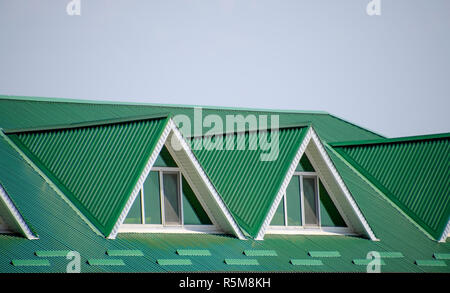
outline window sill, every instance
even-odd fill
[[[195,225],[173,226],[169,226],[142,224],[122,224],[119,229],[119,233],[163,233],[186,234],[224,234],[224,232],[218,229],[213,225]]]
[[[296,235],[353,235],[351,236],[357,235],[353,231],[346,227],[331,227],[311,228],[307,228],[299,226],[282,226],[278,227],[274,226],[271,226],[267,229],[266,234],[273,234]]]

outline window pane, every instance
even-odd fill
[[[127,215],[127,216],[124,221],[125,224],[140,224],[142,223],[141,212],[141,193],[139,193],[136,197],[136,198]]]
[[[301,214],[300,193],[299,176],[293,176],[287,188],[286,193],[286,202],[287,210],[288,226],[301,226]]]
[[[164,204],[164,209],[165,225],[177,225],[181,224],[180,219],[179,211],[178,178],[178,173],[163,173],[163,182]]]
[[[183,209],[184,225],[211,225],[212,223],[204,210],[201,205],[193,191],[184,177],[183,177],[182,181],[183,203]]]
[[[281,200],[275,213],[270,224],[272,226],[283,226],[285,225],[284,210],[284,196]]]
[[[316,200],[316,183],[315,178],[308,177],[304,177],[303,180],[304,207],[305,217],[305,225],[318,225],[317,209]]]
[[[319,183],[320,207],[321,227],[346,227],[345,221],[344,221],[336,207],[330,197],[326,190],[321,181]]]
[[[161,202],[160,191],[159,176],[159,172],[155,171],[151,171],[148,176],[144,184],[144,197],[145,219],[145,224],[162,224],[161,217]]]

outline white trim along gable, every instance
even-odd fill
[[[258,233],[256,239],[263,240],[278,206],[286,191],[288,185],[303,154],[306,154],[331,198],[333,202],[349,228],[354,234],[363,235],[372,240],[378,240],[371,229],[352,196],[328,155],[313,128],[310,126],[294,158],[285,178],[265,220]]]
[[[446,226],[446,228],[445,228],[441,237],[439,240],[439,242],[446,242],[446,240],[449,236],[450,238],[450,220],[449,220]]]
[[[0,206],[5,206],[8,211],[10,215],[4,214],[2,216],[3,220],[7,223],[9,229],[13,229],[14,232],[18,232],[24,235],[27,239],[31,240],[38,239],[38,237],[36,237],[28,226],[18,210],[17,209],[2,186],[0,184]],[[10,220],[11,223],[8,223],[8,220]]]
[[[232,234],[242,240],[246,239],[230,212],[205,173],[187,143],[171,118],[167,124],[136,185],[114,227],[108,238],[115,239],[124,220],[141,189],[151,169],[164,145],[165,145],[177,164],[180,168],[182,173],[196,195],[200,203],[211,220],[221,231]],[[183,230],[172,229],[174,233],[182,233]]]

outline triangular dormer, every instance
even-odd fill
[[[283,195],[270,224],[267,233],[277,233],[282,234],[286,233],[293,234],[329,233],[348,234],[353,233],[348,227],[325,187],[322,180],[314,168],[307,155],[304,153],[298,164],[286,189],[286,193]]]
[[[156,160],[141,189],[123,223],[119,229],[119,233],[123,232],[188,233],[202,232],[215,233],[223,233],[223,231],[211,221],[210,217],[205,210],[206,206],[200,202],[199,197],[194,191],[182,170],[178,165],[165,145]]]
[[[157,144],[126,205],[108,238],[115,238],[118,232],[192,233],[224,233],[233,235],[241,239],[246,239],[221,198],[211,183],[195,157],[187,143],[173,121],[169,119],[167,126]],[[147,197],[147,202],[154,202],[146,207],[145,201]],[[146,190],[151,190],[147,194]]]
[[[287,234],[352,234],[361,235],[375,241],[375,236],[325,150],[319,138],[311,126],[301,144],[278,193],[264,222],[256,238],[261,241],[266,233]]]

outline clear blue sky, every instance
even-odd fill
[[[224,0],[161,0],[155,1],[113,0],[81,0],[81,16],[67,16],[66,11],[67,0],[0,0],[0,94],[163,103],[192,104],[308,110],[324,110],[390,137],[450,131],[450,0],[382,0],[381,16],[368,16],[365,11],[368,0],[310,0],[306,1]]]

